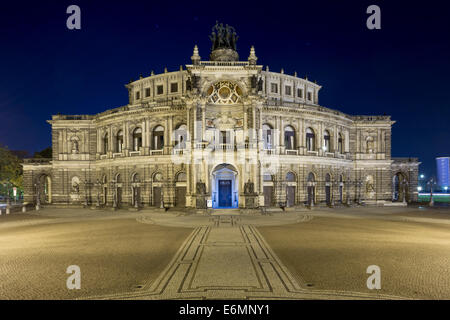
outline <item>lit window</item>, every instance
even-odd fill
[[[295,132],[293,127],[289,126],[288,125],[285,129],[284,135],[285,145],[286,150],[294,150],[295,148]]]
[[[325,130],[324,133],[324,143],[323,148],[325,152],[330,152],[330,135],[328,130]]]
[[[290,86],[285,86],[285,94],[287,95],[291,95],[291,93],[292,87]]]
[[[142,129],[138,127],[133,132],[133,151],[139,151],[142,146]]]
[[[315,135],[314,131],[310,128],[307,128],[306,133],[306,146],[308,151],[315,151]]]
[[[271,92],[274,93],[278,93],[278,85],[275,83],[271,83]]]

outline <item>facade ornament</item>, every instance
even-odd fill
[[[251,65],[256,65],[257,59],[258,59],[255,53],[255,51],[254,46],[251,46],[250,53],[249,58],[248,56],[248,60],[250,64]]]
[[[199,51],[197,45],[194,46],[193,54],[191,58],[192,62],[192,64],[197,65],[198,65],[201,60],[201,57],[199,55]]]

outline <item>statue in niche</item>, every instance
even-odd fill
[[[196,186],[196,190],[197,194],[201,195],[205,195],[206,193],[206,187],[205,183],[200,180],[201,181],[197,182]]]
[[[78,182],[73,182],[72,187],[74,193],[78,194],[79,192],[79,186]]]
[[[244,185],[244,194],[248,195],[250,194],[254,194],[254,183],[250,181],[250,178]]]
[[[372,137],[368,137],[366,143],[366,147],[367,153],[374,153],[374,141]]]
[[[186,90],[188,91],[192,91],[192,82],[191,78],[188,78],[186,82]]]
[[[72,139],[72,153],[75,154],[79,153],[79,145],[78,140],[74,139],[73,141]]]
[[[257,87],[258,92],[263,91],[263,82],[262,78],[259,78],[258,82]]]

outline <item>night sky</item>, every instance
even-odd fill
[[[194,45],[198,45],[203,61],[208,59],[211,44],[208,37],[216,20],[234,26],[239,36],[238,49],[242,61],[247,59],[251,45],[255,46],[258,63],[278,72],[284,67],[285,73],[306,76],[323,86],[319,97],[321,105],[355,115],[378,115],[389,114],[397,122],[393,127],[392,153],[394,157],[418,157],[422,163],[421,171],[428,175],[435,174],[435,156],[450,156],[450,43],[450,21],[445,1],[412,2],[408,1],[297,1],[293,2],[271,1],[250,2],[230,1],[210,1],[203,3],[196,1],[47,1],[0,3],[0,143],[14,150],[27,150],[31,153],[51,145],[50,126],[46,121],[54,114],[93,114],[127,104],[128,94],[124,85],[141,74],[148,77],[152,69],[159,74],[167,67],[169,72],[189,63]],[[382,30],[368,30],[366,26],[366,9],[372,3],[381,7]],[[66,25],[66,9],[71,3],[81,7],[81,30],[67,30]]]

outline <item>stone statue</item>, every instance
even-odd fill
[[[250,178],[244,185],[244,194],[249,195],[249,194],[253,194],[254,192],[254,183],[250,181]]]
[[[261,77],[258,81],[257,88],[258,92],[261,91],[263,91],[263,81]]]
[[[72,143],[72,153],[74,153],[74,154],[79,152],[79,145],[77,140],[73,140]]]
[[[196,186],[196,190],[197,194],[201,195],[205,195],[206,193],[206,187],[205,183],[200,180],[201,181],[197,182]]]
[[[191,78],[188,78],[186,82],[186,90],[188,91],[192,91],[192,82]]]
[[[78,194],[79,192],[79,184],[76,182],[74,182],[72,186],[73,190],[74,193]]]
[[[219,24],[217,20],[216,23],[213,27],[211,35],[209,37],[212,43],[212,50],[221,49],[229,49],[236,50],[236,44],[238,37],[233,27],[227,24],[224,28],[223,23]]]

